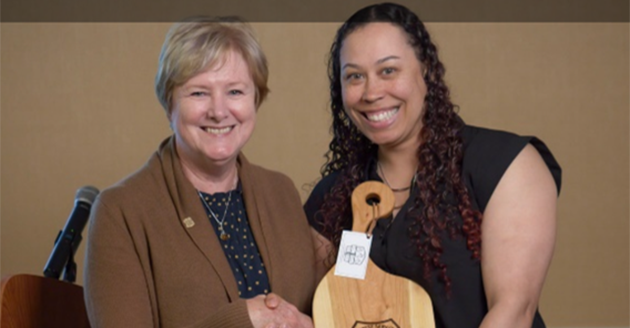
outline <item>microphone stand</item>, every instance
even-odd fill
[[[44,268],[44,276],[49,278],[58,279],[63,272],[63,280],[72,283],[76,281],[76,264],[74,260],[74,256],[82,239],[81,233],[87,223],[89,216],[92,204],[95,200],[99,192],[95,187],[90,186],[86,186],[79,189],[75,197],[75,205],[64,227],[59,233],[54,243],[53,249]]]
[[[77,268],[76,263],[74,260],[74,255],[76,252],[77,247],[80,243],[82,239],[81,235],[73,235],[73,239],[74,241],[69,251],[68,258],[63,274],[62,280],[66,281],[73,284],[76,280],[76,276]]]

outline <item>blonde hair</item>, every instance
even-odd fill
[[[257,109],[269,92],[267,85],[268,75],[267,60],[250,26],[237,18],[231,17],[216,18],[204,17],[194,17],[175,24],[171,28],[166,36],[159,59],[159,65],[155,80],[155,88],[158,99],[168,115],[172,104],[172,97],[174,88],[181,85],[200,72],[224,59],[226,54],[232,51],[239,53],[244,59],[247,64],[256,89],[256,97],[255,102]]]

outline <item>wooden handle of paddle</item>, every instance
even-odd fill
[[[367,232],[368,228],[373,221],[391,215],[394,207],[394,194],[390,188],[381,182],[373,181],[367,181],[356,187],[352,194],[353,226],[353,231],[362,232]],[[378,203],[374,205],[367,204],[372,199]]]
[[[435,328],[435,324],[431,299],[425,290],[413,281],[385,272],[368,259],[366,276],[364,280],[344,277],[334,275],[334,265],[319,284],[316,290],[313,301],[313,320],[315,328],[397,327],[412,328]],[[394,195],[390,188],[380,182],[370,181],[357,186],[352,195],[353,223],[353,230],[359,232],[365,232],[374,220],[391,215],[394,205]],[[367,204],[370,199],[377,201],[375,205]]]

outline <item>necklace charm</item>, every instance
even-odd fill
[[[228,194],[228,199],[225,205],[225,209],[222,218],[219,220],[218,216],[213,212],[209,205],[204,198],[200,191],[197,192],[203,203],[205,207],[212,217],[217,223],[219,232],[220,232],[219,237],[222,241],[226,241],[230,238],[229,234],[225,232],[224,225],[227,215],[228,208],[230,204],[231,200],[232,190]]]
[[[220,228],[221,232],[220,235],[220,239],[224,241],[228,240],[230,238],[229,234],[228,234],[224,231],[222,227]]]

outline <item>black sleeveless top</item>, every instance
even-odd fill
[[[472,259],[472,253],[467,249],[465,238],[442,238],[443,253],[441,260],[447,267],[447,274],[451,280],[451,294],[448,298],[443,282],[438,281],[438,273],[432,274],[431,281],[426,281],[423,276],[423,268],[408,233],[412,219],[405,214],[413,204],[418,191],[412,189],[409,198],[400,210],[395,220],[379,219],[374,229],[370,257],[375,264],[387,272],[405,277],[421,285],[428,293],[432,299],[436,328],[478,328],[488,310],[481,272],[480,261]],[[559,192],[561,183],[561,169],[548,148],[536,137],[523,137],[511,133],[469,126],[465,126],[461,132],[464,149],[462,168],[462,177],[470,194],[473,206],[483,213],[490,198],[499,181],[513,160],[528,143],[533,145],[538,151],[551,172]],[[312,227],[321,232],[319,213],[324,197],[333,186],[338,175],[334,173],[323,178],[315,187],[304,206],[309,221]],[[376,158],[366,167],[368,180],[381,180],[376,171]],[[532,328],[544,328],[545,324],[537,310],[533,323]],[[458,217],[460,225],[462,217]],[[351,225],[345,228],[351,230]]]

